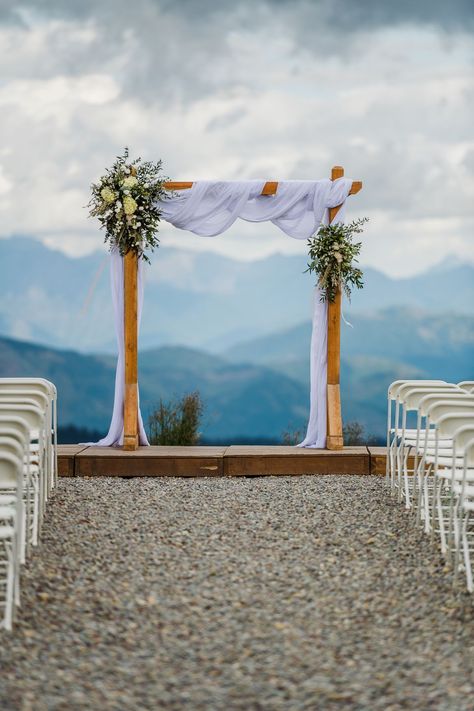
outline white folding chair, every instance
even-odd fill
[[[437,469],[437,477],[442,480],[443,485],[450,488],[450,499],[449,514],[447,524],[448,529],[447,536],[447,556],[450,561],[452,557],[452,552],[456,550],[459,544],[458,506],[459,500],[459,488],[464,476],[463,470],[466,448],[474,437],[474,416],[470,411],[467,418],[462,415],[449,416],[441,418],[440,427],[446,431],[445,426],[452,428],[459,422],[463,423],[455,431],[453,435],[452,465]],[[474,471],[468,472],[465,479],[469,484],[474,483]]]
[[[37,467],[31,466],[31,482],[33,493],[32,545],[37,545],[39,541],[39,535],[44,514],[45,503],[45,451],[44,414],[35,404],[20,404],[0,402],[0,417],[5,416],[11,419],[18,418],[27,423],[30,439],[30,452],[36,458],[32,461]]]
[[[400,409],[399,392],[402,387],[406,385],[410,385],[414,386],[418,385],[435,386],[445,384],[445,381],[437,380],[398,380],[391,383],[388,389],[387,400],[387,444],[386,467],[386,482],[390,482],[391,492],[394,493],[396,484],[396,448],[398,447],[400,422]],[[395,402],[395,407],[392,406]]]
[[[434,478],[432,477],[434,460],[429,455],[434,455],[434,449],[437,437],[439,453],[443,453],[441,449],[445,444],[449,449],[453,446],[451,437],[444,443],[436,431],[434,422],[430,419],[431,415],[436,413],[434,407],[448,398],[459,403],[469,403],[472,399],[469,394],[461,390],[449,390],[445,393],[428,393],[417,401],[417,437],[414,445],[416,489],[417,493],[417,508],[416,512],[417,522],[424,521],[426,533],[430,531],[431,524],[430,509],[431,497],[430,493],[434,485]],[[442,410],[438,415],[446,414],[447,410]],[[448,457],[451,451],[447,451]]]
[[[33,526],[33,514],[35,506],[35,500],[34,485],[32,481],[33,472],[38,480],[38,465],[31,463],[31,458],[29,445],[30,441],[30,430],[28,424],[24,419],[13,416],[5,415],[0,412],[0,432],[2,436],[12,437],[16,439],[23,448],[25,453],[24,460],[24,475],[23,494],[26,522],[26,534],[25,538],[26,554],[28,554],[30,543],[34,539]],[[3,499],[8,498],[8,494],[4,494]]]
[[[466,433],[470,431],[474,436],[474,402],[468,410],[465,404],[455,411],[451,411],[440,416],[436,422],[436,432],[438,436],[435,442],[435,446],[429,450],[426,456],[427,463],[433,463],[434,479],[432,511],[433,531],[435,530],[434,522],[437,517],[440,537],[441,550],[444,555],[450,556],[450,550],[449,546],[452,538],[453,500],[456,471],[462,468],[464,453],[463,442],[469,437]]]
[[[440,420],[447,415],[462,415],[474,413],[474,398],[467,393],[455,397],[450,393],[449,398],[429,403],[429,397],[423,399],[420,403],[420,411],[426,415],[426,421],[424,441],[420,446],[422,457],[422,464],[424,471],[424,498],[423,502],[425,509],[425,531],[431,531],[432,538],[435,532],[436,510],[436,504],[438,493],[438,486],[439,482],[436,475],[439,466],[450,466],[452,462],[452,438],[448,435],[443,440],[439,427]],[[427,479],[430,472],[433,472],[431,497],[427,483]]]
[[[419,403],[428,395],[434,399],[446,397],[447,392],[452,393],[456,396],[464,393],[456,385],[444,383],[435,386],[417,385],[405,385],[399,389],[399,402],[402,407],[401,424],[399,432],[399,444],[397,450],[397,478],[399,493],[399,500],[401,500],[403,477],[403,490],[405,498],[405,505],[407,509],[412,508],[417,499],[417,488],[418,484],[417,469],[417,447],[421,436],[425,434],[422,428],[422,421],[418,412]],[[407,428],[407,417],[410,412],[417,412],[417,421],[416,428]],[[409,469],[408,462],[413,448],[415,448],[415,460],[413,469]]]
[[[4,606],[3,626],[7,631],[12,629],[13,618],[15,605],[20,605],[20,557],[19,542],[21,534],[22,518],[22,493],[23,471],[22,461],[12,454],[0,450],[0,491],[5,490],[9,492],[15,491],[15,500],[13,504],[0,506],[0,549],[1,553],[0,564],[0,603]]]
[[[434,389],[439,390],[458,390],[456,385],[439,381],[397,381],[396,387],[392,389],[391,396],[395,398],[395,420],[387,460],[390,476],[391,490],[393,494],[398,488],[398,498],[400,502],[402,498],[402,487],[403,465],[404,461],[408,458],[408,450],[410,445],[406,445],[406,439],[409,435],[414,436],[415,430],[408,430],[406,426],[406,417],[407,413],[405,399],[406,397],[413,389],[422,390],[429,392]]]
[[[472,380],[468,380],[464,381],[461,381],[458,385],[460,388],[468,392],[474,392],[474,381]]]
[[[22,463],[22,468],[25,474],[26,443],[20,441],[17,436],[5,434],[5,432],[0,426],[0,452],[4,453],[6,452],[11,454]],[[27,507],[25,504],[25,488],[26,478],[24,474],[22,490],[23,491],[22,506],[22,515],[21,526],[19,530],[20,537],[19,542],[21,564],[26,562],[26,543],[28,535],[27,512]],[[0,491],[0,514],[4,507],[12,506],[15,503],[16,495],[15,491],[10,492]]]
[[[55,384],[43,378],[27,378],[22,377],[18,378],[0,378],[0,388],[5,387],[9,388],[13,387],[17,390],[22,389],[28,390],[34,388],[42,392],[48,397],[49,403],[49,409],[48,418],[51,423],[51,438],[52,446],[51,451],[47,453],[50,458],[49,469],[52,474],[50,488],[55,486],[57,482],[58,471],[57,464],[57,390]]]
[[[466,445],[464,451],[464,457],[461,482],[456,482],[454,485],[455,492],[458,496],[457,508],[458,512],[457,528],[458,536],[455,554],[454,571],[456,577],[460,568],[460,557],[462,552],[465,571],[467,588],[470,593],[474,592],[474,586],[471,559],[474,553],[474,438],[471,438]]]

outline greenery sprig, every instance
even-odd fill
[[[132,250],[138,257],[150,262],[145,250],[153,251],[160,243],[157,235],[161,216],[158,201],[166,199],[171,194],[162,186],[168,179],[161,174],[162,162],[153,163],[137,158],[129,163],[129,150],[125,147],[123,156],[118,156],[114,163],[99,180],[91,186],[92,195],[88,204],[90,217],[97,217],[105,233],[104,242],[109,244],[111,250],[117,249],[122,256]]]
[[[308,240],[309,254],[309,260],[306,272],[315,273],[318,277],[317,284],[322,292],[321,301],[334,301],[338,289],[342,289],[349,299],[353,286],[360,290],[363,286],[363,271],[354,265],[358,260],[361,248],[361,242],[353,242],[353,235],[361,233],[368,218],[364,217],[353,221],[349,224],[337,223],[329,225],[321,225],[317,233]]]

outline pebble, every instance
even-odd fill
[[[462,577],[455,588],[439,553],[400,506],[391,499],[382,478],[354,476],[211,478],[62,478],[48,506],[41,543],[22,573],[22,606],[12,634],[0,633],[0,707],[3,711],[124,710],[257,711],[391,711],[408,710],[472,711],[474,687],[474,597],[466,593]]]

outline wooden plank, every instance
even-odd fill
[[[386,476],[386,460],[387,456],[386,454],[387,450],[385,446],[378,447],[370,446],[368,448],[370,459],[370,474],[381,476]],[[408,469],[413,470],[415,460],[414,456],[408,456]]]
[[[71,444],[69,445],[58,445],[57,451],[58,465],[58,476],[64,476],[71,477],[75,475],[75,456],[80,452],[87,449],[87,445],[81,445]]]
[[[334,451],[289,447],[230,446],[226,451],[224,457],[224,476],[249,476],[280,475],[285,476],[339,474],[363,475],[370,473],[370,464],[368,450],[364,447],[349,447],[339,451]]]
[[[139,447],[135,450],[128,451],[118,448],[90,447],[76,456],[75,470],[77,476],[183,476],[187,477],[204,476],[223,476],[223,455],[226,447],[153,447]]]
[[[138,271],[138,259],[136,253],[130,251],[124,257],[124,336],[125,358],[124,407],[124,450],[135,450],[138,445],[138,349],[137,343],[138,331],[137,321],[138,317],[138,297],[137,293]]]
[[[385,471],[385,448],[348,447],[335,451],[279,446],[183,447],[140,447],[132,452],[118,448],[88,447],[84,445],[61,445],[57,450],[60,476],[178,476],[191,477],[214,476],[250,476],[281,475],[286,476],[335,474],[358,475],[383,475]]]

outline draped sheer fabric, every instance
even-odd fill
[[[238,218],[252,222],[270,221],[291,237],[297,239],[307,239],[315,233],[321,223],[328,223],[328,209],[342,205],[336,220],[343,222],[345,202],[353,181],[344,177],[334,181],[327,179],[315,181],[280,181],[275,195],[265,196],[261,194],[266,181],[260,180],[231,182],[215,181],[194,181],[192,188],[173,193],[159,204],[163,218],[178,228],[190,231],[198,235],[211,237],[223,234]],[[298,446],[323,448],[326,443],[327,330],[327,305],[320,300],[320,290],[316,288],[314,294],[311,348],[310,389],[310,415],[305,440]],[[111,446],[123,443],[124,362],[123,289],[123,261],[119,254],[111,254],[111,279],[118,352],[113,413],[108,435],[95,444],[99,446]],[[142,264],[139,268],[139,321],[141,317],[143,298]],[[142,445],[148,444],[141,415],[139,411],[139,440]]]
[[[111,287],[114,315],[114,323],[117,341],[118,353],[115,381],[114,401],[111,421],[107,435],[96,443],[87,443],[96,446],[115,446],[123,444],[124,426],[124,387],[125,365],[124,332],[124,278],[123,259],[118,252],[112,252],[110,266]],[[138,266],[138,324],[140,323],[144,296],[143,281],[143,263],[139,259]],[[139,407],[138,415],[139,445],[149,445],[144,427],[141,412]]]

